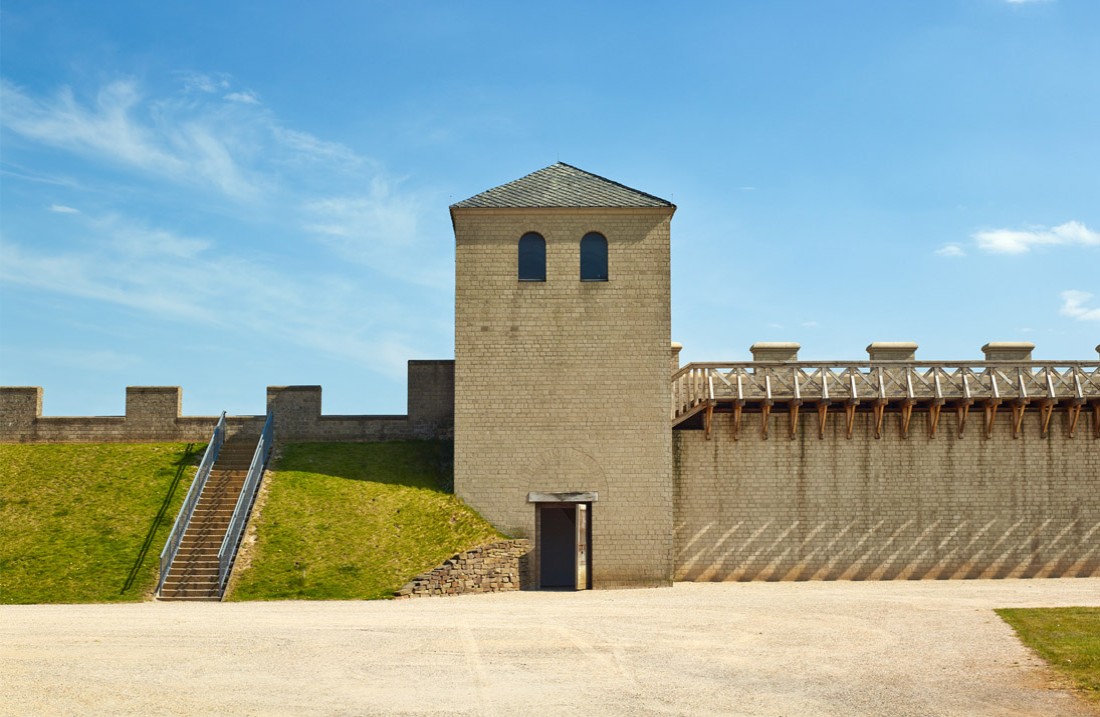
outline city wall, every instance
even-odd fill
[[[823,439],[818,437],[817,416],[802,414],[795,439],[788,438],[787,412],[773,412],[767,438],[761,434],[762,413],[747,414],[734,441],[730,414],[715,414],[709,441],[702,429],[674,431],[676,580],[930,579],[995,577],[1100,576],[1100,443],[1089,429],[1069,435],[1067,414],[1056,411],[1048,436],[1040,436],[1038,415],[1028,413],[1017,438],[1013,438],[1011,416],[999,414],[989,437],[971,427],[961,437],[953,420],[942,421],[933,439],[924,415],[914,415],[907,438],[902,437],[899,414],[888,414],[881,438],[875,439],[873,414],[857,413],[852,438],[847,438],[843,415],[831,415]]]
[[[408,362],[408,415],[322,415],[322,390],[320,386],[267,387],[267,409],[275,413],[275,435],[279,441],[338,441],[360,442],[451,437],[453,430],[454,362],[448,359]],[[182,388],[159,387],[126,387],[125,416],[73,417],[42,416],[42,387],[0,387],[0,443],[194,442],[209,440],[218,416],[181,416]],[[242,431],[259,433],[265,416],[226,416],[230,435]]]

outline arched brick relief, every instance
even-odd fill
[[[598,461],[588,453],[572,447],[555,447],[544,452],[533,460],[526,471],[527,492],[566,492],[595,491],[599,493],[601,501],[611,497],[605,471]]]

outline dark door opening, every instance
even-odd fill
[[[538,504],[539,587],[545,589],[563,589],[578,590],[589,589],[591,585],[590,570],[589,546],[591,532],[589,503],[565,503]]]

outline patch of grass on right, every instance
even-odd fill
[[[387,599],[415,575],[435,567],[456,553],[502,538],[499,533],[486,521],[447,490],[452,483],[450,442],[397,441],[382,443],[316,443],[286,444],[270,475],[266,502],[256,520],[256,542],[247,567],[239,571],[231,587],[231,600],[300,599]]]
[[[1070,678],[1085,698],[1100,705],[1100,607],[1070,607],[1069,608],[1003,609],[996,610],[997,614],[1015,629],[1022,642],[1032,649],[1057,671]]]

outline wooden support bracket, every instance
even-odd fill
[[[711,429],[714,409],[714,402],[710,401],[705,410],[704,420],[705,440],[710,440]]]
[[[985,427],[985,436],[987,439],[992,437],[992,432],[996,414],[1002,400],[994,398],[984,401]]]
[[[1012,416],[1013,420],[1013,438],[1018,439],[1023,420],[1026,408],[1029,402],[1027,398],[1022,398],[1016,400],[1011,403]]]
[[[1100,401],[1095,401],[1092,403],[1093,411],[1093,439],[1100,439]]]
[[[736,441],[739,439],[739,431],[740,431],[744,401],[738,400],[733,403],[732,408],[733,414],[731,424],[731,429],[732,439]]]
[[[934,439],[936,434],[941,410],[944,400],[939,398],[929,405],[928,417],[929,437]]]
[[[817,406],[819,435],[819,439],[824,439],[825,430],[827,422],[827,415],[830,402],[827,400],[817,402]]]
[[[915,401],[906,398],[901,405],[902,431],[902,438],[907,439],[909,435],[909,428]]]
[[[797,399],[789,401],[789,438],[792,440],[796,439],[799,421],[799,412],[802,401]]]
[[[1082,405],[1080,401],[1076,401],[1067,408],[1069,423],[1068,431],[1070,439],[1075,436],[1076,428],[1080,414]]]
[[[1045,439],[1048,436],[1049,426],[1053,413],[1056,402],[1050,399],[1041,401],[1040,410],[1040,417],[1041,437]]]
[[[761,421],[761,436],[763,440],[767,440],[768,434],[770,415],[772,405],[770,401],[766,401],[761,404],[762,423]]]
[[[970,407],[974,401],[966,399],[968,400],[962,400],[956,403],[957,425],[957,430],[959,439],[963,436],[966,422]]]
[[[875,423],[874,437],[878,440],[881,436],[881,432],[887,401],[882,399],[879,399],[875,401],[873,408]]]
[[[846,430],[846,438],[851,440],[853,433],[854,420],[856,409],[856,403],[850,402],[845,404]]]

